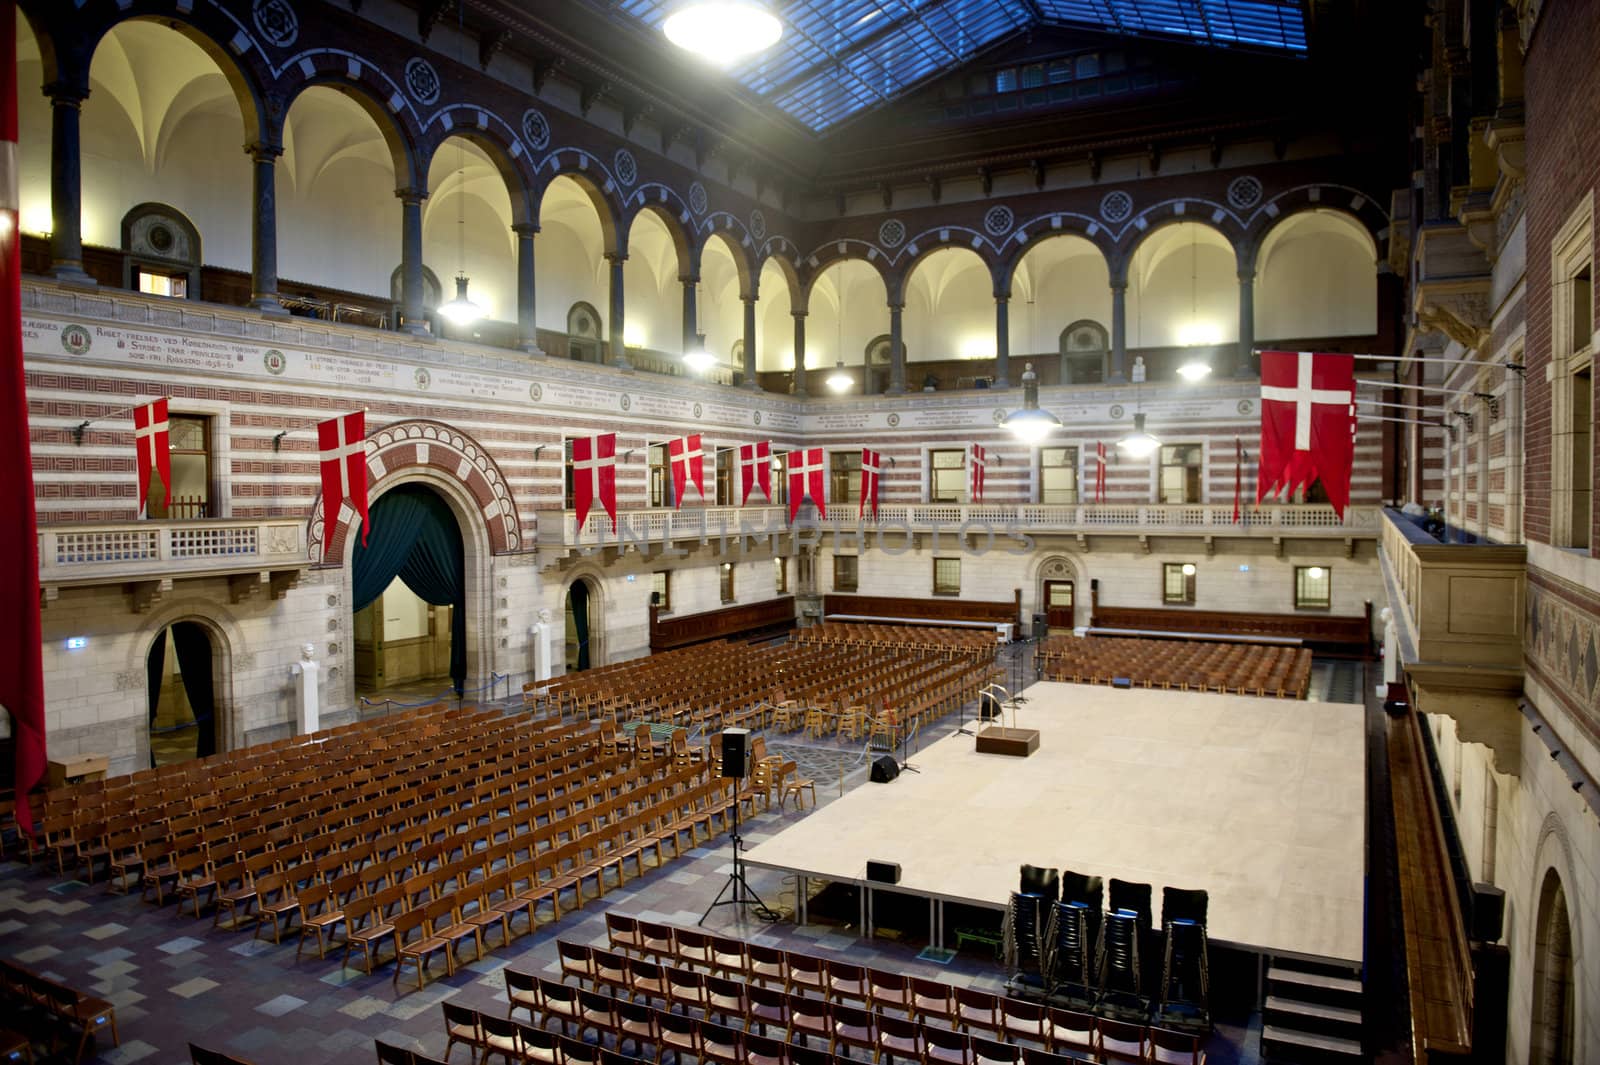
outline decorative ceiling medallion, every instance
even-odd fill
[[[749,222],[749,227],[752,237],[757,240],[763,240],[767,232],[767,224],[763,212],[758,208],[751,211]]]
[[[440,80],[434,68],[427,60],[420,57],[414,57],[405,64],[404,76],[407,87],[413,98],[423,105],[431,105],[439,100],[440,90]]]
[[[281,48],[287,48],[294,43],[298,35],[298,17],[288,0],[254,0],[252,13],[253,21],[259,33],[270,43]]]
[[[697,181],[690,186],[689,195],[689,205],[696,214],[704,214],[708,206],[708,198],[706,190],[702,184]]]
[[[540,111],[530,108],[524,113],[521,123],[522,134],[530,147],[536,151],[543,151],[550,144],[551,132],[548,123]]]
[[[1003,236],[1014,227],[1014,215],[1010,208],[1003,205],[997,205],[987,211],[984,218],[984,228],[992,236],[998,237]]]
[[[1118,190],[1107,193],[1101,200],[1099,210],[1102,219],[1109,223],[1118,223],[1128,218],[1133,208],[1133,200],[1127,192]]]
[[[623,186],[632,186],[637,179],[638,173],[636,160],[627,149],[619,149],[614,156],[614,167],[617,179]]]
[[[1260,180],[1250,174],[1234,179],[1227,188],[1227,198],[1230,205],[1237,209],[1247,209],[1256,205],[1262,197],[1263,188]]]
[[[907,235],[906,229],[903,223],[897,219],[888,219],[881,224],[878,235],[879,241],[886,248],[896,248],[905,241]]]

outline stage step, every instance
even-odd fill
[[[1295,1063],[1295,1065],[1342,1065],[1363,1060],[1362,1045],[1356,1041],[1268,1025],[1262,1030],[1262,1052],[1265,1059],[1275,1062]]]
[[[1362,985],[1359,979],[1291,968],[1281,963],[1269,967],[1267,975],[1267,994],[1303,1001],[1308,1001],[1350,1009],[1359,1010],[1362,1004]]]
[[[1350,1039],[1359,1039],[1362,1020],[1361,1011],[1268,995],[1264,1011],[1264,1023],[1273,1027]]]
[[[1263,1060],[1288,1065],[1335,1065],[1362,1060],[1362,1004],[1363,988],[1358,971],[1344,964],[1303,959],[1279,959],[1270,964],[1267,973],[1267,997],[1264,1004],[1261,1052]]]

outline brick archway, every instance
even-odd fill
[[[517,507],[506,479],[489,453],[468,435],[445,424],[427,420],[410,420],[394,423],[369,433],[367,444],[369,497],[380,495],[387,479],[413,474],[420,469],[431,469],[435,475],[457,482],[476,505],[493,556],[521,552],[528,538],[520,523]],[[346,555],[346,539],[356,515],[348,505],[342,508],[331,532],[325,531],[320,492],[312,511],[308,532],[310,556],[326,565],[342,565]],[[326,532],[328,551],[322,550]]]

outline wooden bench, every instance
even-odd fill
[[[1315,652],[1361,658],[1370,657],[1372,645],[1370,603],[1363,615],[1280,614],[1107,606],[1096,604],[1091,621],[1091,628],[1110,630],[1149,630],[1169,634],[1193,633],[1245,639],[1260,637],[1297,639]]]

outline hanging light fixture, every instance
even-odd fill
[[[767,6],[754,0],[697,0],[678,7],[663,23],[663,32],[673,44],[718,67],[729,67],[740,60],[770,48],[783,34],[783,24]]]
[[[836,350],[837,358],[835,367],[825,380],[827,387],[835,393],[844,393],[852,387],[853,380],[845,369],[842,357],[843,350],[842,341],[842,326],[844,315],[844,299],[845,293],[842,276],[846,268],[842,263],[837,269],[842,280],[836,283],[839,291],[838,312],[836,319]],[[864,377],[871,369],[864,364]]]
[[[483,309],[468,297],[469,278],[465,270],[465,212],[464,143],[458,138],[458,267],[455,298],[439,307],[438,312],[459,327],[469,326],[485,316]],[[458,29],[464,33],[464,14],[458,6]]]
[[[1161,441],[1145,430],[1146,415],[1142,412],[1134,414],[1134,430],[1119,440],[1117,446],[1135,458],[1147,458],[1161,445]]]
[[[829,389],[836,393],[842,393],[848,390],[853,384],[852,378],[845,369],[842,359],[836,361],[836,366],[826,379],[826,383]]]
[[[1199,321],[1197,292],[1198,278],[1198,229],[1191,230],[1191,317],[1189,322],[1179,330],[1179,342],[1183,347],[1213,345],[1221,339],[1215,335],[1215,330]],[[1192,383],[1198,382],[1211,372],[1209,363],[1201,359],[1192,357],[1177,370],[1181,377]]]
[[[1054,414],[1039,407],[1038,392],[1038,379],[1031,362],[1026,364],[1025,372],[1022,377],[1023,397],[1023,407],[1005,416],[1000,424],[1012,433],[1017,440],[1031,447],[1041,443],[1062,424]]]
[[[692,373],[702,374],[707,372],[717,365],[718,360],[705,346],[705,336],[699,329],[700,308],[698,298],[695,298],[695,320],[694,342],[690,349],[683,354],[682,361]],[[696,281],[695,288],[700,287]]]
[[[1198,360],[1192,360],[1180,366],[1177,371],[1181,377],[1192,383],[1202,380],[1211,373],[1211,368],[1209,363]]]

